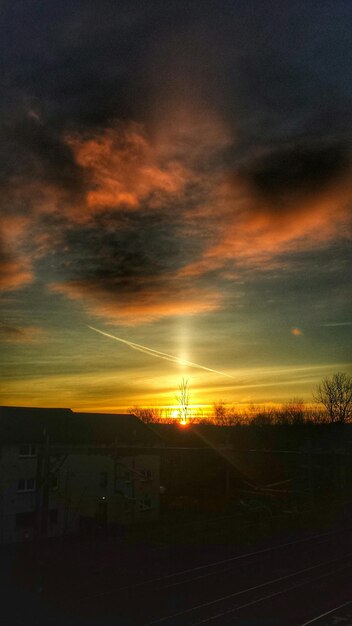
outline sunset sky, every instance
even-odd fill
[[[66,406],[78,410],[119,411],[135,405],[172,405],[182,376],[188,379],[193,404],[284,402],[297,396],[311,402],[312,391],[321,378],[337,371],[351,372],[352,303],[351,299],[352,97],[352,5],[350,0],[204,0],[48,1],[4,0],[1,4],[1,219],[0,265],[1,405]]]

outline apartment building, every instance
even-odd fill
[[[15,407],[0,407],[0,540],[2,544],[33,539],[36,533],[51,537],[109,526],[148,522],[158,518],[160,493],[158,440],[154,433],[135,416],[125,414],[115,415],[84,413],[75,413],[69,409],[42,409]]]

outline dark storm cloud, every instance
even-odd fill
[[[117,311],[119,297],[126,316],[135,309],[141,293],[150,304],[147,315],[166,314],[163,302],[171,299],[170,312],[178,309],[176,299],[183,292],[206,311],[218,305],[215,286],[205,293],[201,284],[195,283],[192,295],[190,277],[236,263],[260,264],[294,248],[324,245],[341,234],[332,224],[334,217],[339,225],[346,222],[345,206],[351,193],[346,182],[349,173],[351,124],[348,51],[351,43],[351,14],[346,3],[308,3],[214,0],[176,3],[96,0],[27,3],[20,1],[2,3],[0,47],[3,60],[0,85],[4,97],[0,108],[3,142],[0,148],[1,182],[8,220],[6,227],[6,264],[3,260],[4,287],[16,288],[34,279],[32,267],[59,291],[73,297],[104,301],[104,310]],[[110,296],[114,307],[106,306]]]
[[[64,133],[108,127],[114,119],[151,121],[160,115],[170,94],[186,99],[194,92],[209,104],[218,108],[221,114],[235,128],[242,153],[260,141],[265,143],[275,135],[290,136],[314,126],[321,132],[331,132],[342,125],[342,119],[350,109],[346,91],[347,52],[350,42],[347,25],[352,20],[347,5],[342,2],[329,14],[332,4],[324,2],[324,7],[295,3],[281,2],[279,10],[276,2],[232,2],[222,1],[165,3],[160,1],[142,2],[76,2],[47,3],[5,2],[2,9],[2,30],[0,44],[3,55],[2,90],[3,94],[2,118],[13,131],[9,140],[12,144],[9,167],[23,171],[34,154],[39,169],[47,168],[46,176],[72,186],[79,184],[80,174],[64,141]],[[42,120],[42,127],[23,123],[23,116],[33,108]]]
[[[79,167],[75,162],[71,150],[64,142],[62,136],[51,126],[34,119],[27,111],[27,115],[21,115],[22,119],[17,120],[3,135],[3,148],[7,148],[7,152],[2,152],[1,171],[1,177],[4,184],[10,176],[16,176],[16,184],[19,180],[23,184],[30,181],[51,185],[65,190],[71,194],[77,193],[83,186],[83,177]]]
[[[105,124],[110,118],[134,118],[140,105],[140,98],[146,93],[146,84],[143,85],[144,94],[141,89],[145,72],[146,54],[156,39],[183,22],[185,15],[182,10],[186,3],[180,1],[177,7],[168,6],[165,11],[165,3],[155,0],[151,2],[121,1],[117,4],[108,0],[71,2],[64,0],[59,3],[4,2],[2,6],[2,35],[0,43],[3,61],[2,83],[6,91],[8,103],[20,105],[22,100],[35,97],[44,115],[60,128],[85,128]]]
[[[81,285],[87,293],[91,292],[92,296],[103,293],[120,301],[135,301],[141,293],[145,295],[149,291],[172,294],[173,289],[181,293],[184,285],[175,283],[175,276],[182,267],[196,258],[201,246],[201,238],[196,241],[185,236],[182,232],[182,224],[177,217],[166,219],[162,213],[151,216],[148,212],[136,214],[101,215],[91,225],[71,228],[64,233],[59,246],[53,250],[51,257],[51,266],[56,269],[52,277],[55,282],[63,281],[67,285]],[[62,258],[61,252],[62,248],[66,252]]]
[[[143,38],[143,27],[148,11],[120,2],[118,12],[114,3],[94,2],[27,3],[19,1],[2,3],[0,47],[2,60],[0,84],[2,95],[0,110],[0,123],[2,138],[0,154],[1,180],[3,184],[15,176],[15,185],[31,183],[56,185],[74,195],[82,187],[81,173],[65,140],[67,132],[79,129],[87,129],[106,124],[112,118],[134,117],[131,104],[138,94],[138,84],[133,76],[135,59]]]
[[[193,242],[182,234],[182,226],[177,219],[166,220],[161,212],[153,216],[140,210],[137,214],[128,214],[109,217],[108,228],[102,227],[107,216],[99,215],[94,224],[82,227],[77,226],[66,231],[62,244],[65,254],[62,261],[59,249],[52,256],[52,267],[56,268],[52,275],[51,291],[82,302],[90,314],[102,316],[116,323],[133,324],[148,322],[167,316],[216,310],[220,305],[221,297],[217,292],[198,281],[179,280],[178,273],[184,264],[193,260],[201,241]]]
[[[165,219],[163,214],[153,215],[139,211],[137,215],[133,214],[102,216],[89,226],[72,228],[65,233],[63,244],[65,251],[65,261],[59,272],[68,273],[67,278],[76,279],[99,280],[101,287],[123,286],[132,291],[137,288],[141,281],[147,281],[149,276],[153,281],[158,280],[191,259],[195,253],[194,248],[187,250],[187,242],[182,238],[177,220]],[[108,229],[103,225],[108,223]]]
[[[306,139],[287,146],[283,145],[256,159],[243,170],[243,176],[248,182],[254,193],[266,199],[274,202],[288,195],[298,196],[308,194],[320,193],[327,186],[346,174],[350,166],[350,152],[348,144],[315,140],[310,143]]]

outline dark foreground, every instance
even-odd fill
[[[326,502],[313,507],[308,511],[275,517],[248,518],[231,515],[179,522],[175,520],[111,537],[98,533],[95,537],[66,540],[38,546],[16,546],[3,551],[1,569],[1,626],[132,626],[157,624],[161,626],[190,626],[201,624],[216,626],[327,626],[352,624],[352,518],[350,505],[346,502],[334,508]]]

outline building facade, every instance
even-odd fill
[[[134,415],[75,414],[68,410],[32,409],[8,407],[0,407],[0,543],[5,544],[13,542],[33,540],[37,534],[49,537],[152,521],[158,518],[160,485],[159,474],[159,455],[155,447],[155,436]]]

